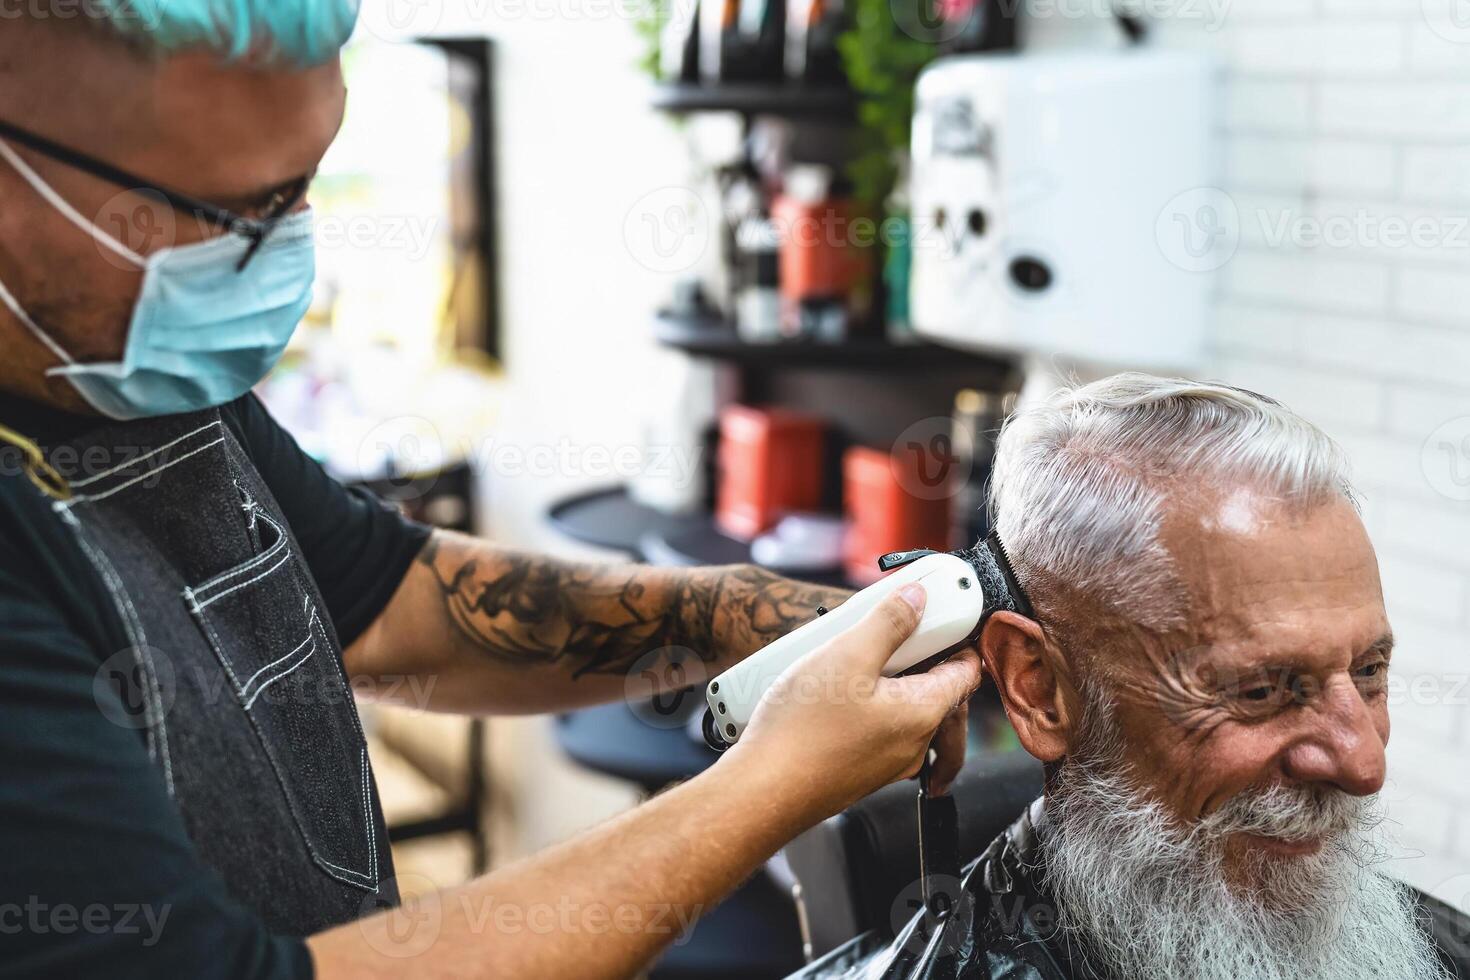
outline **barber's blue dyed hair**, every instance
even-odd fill
[[[145,50],[166,55],[192,49],[209,50],[229,60],[250,58],[303,66],[325,62],[335,57],[352,32],[357,18],[360,0],[95,0],[92,9],[104,15],[107,26]]]

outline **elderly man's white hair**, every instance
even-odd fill
[[[1044,621],[1061,593],[1095,602],[1145,630],[1161,632],[1182,626],[1189,610],[1159,533],[1171,496],[1242,487],[1305,508],[1340,497],[1354,502],[1345,454],[1324,433],[1274,399],[1224,384],[1124,373],[1081,386],[1067,386],[1008,420],[999,438],[991,495],[993,522]]]

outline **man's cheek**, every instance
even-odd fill
[[[1124,735],[1125,755],[1140,786],[1148,797],[1162,804],[1181,821],[1188,822],[1196,818],[1200,800],[1207,795],[1214,778],[1210,757],[1197,745],[1190,744],[1170,732],[1170,727],[1155,720],[1150,728]]]
[[[1271,782],[1283,743],[1267,729],[1226,720],[1215,727],[1212,734],[1195,752],[1180,776],[1181,780],[1190,780],[1197,788],[1200,804],[1198,816],[1204,816],[1246,790]]]

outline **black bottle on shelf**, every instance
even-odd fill
[[[735,82],[777,82],[782,78],[786,20],[786,0],[701,0],[699,75],[708,84]]]
[[[785,73],[787,78],[800,84],[815,87],[842,86],[846,84],[846,75],[836,40],[849,26],[849,9],[845,0],[788,0],[785,46]]]

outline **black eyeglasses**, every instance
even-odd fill
[[[273,202],[263,218],[253,219],[140,178],[112,165],[11,124],[0,119],[0,136],[20,144],[78,170],[127,190],[159,198],[177,211],[197,216],[248,240],[251,244],[236,269],[243,271],[274,229],[304,198],[309,188],[311,176],[301,177]]]

